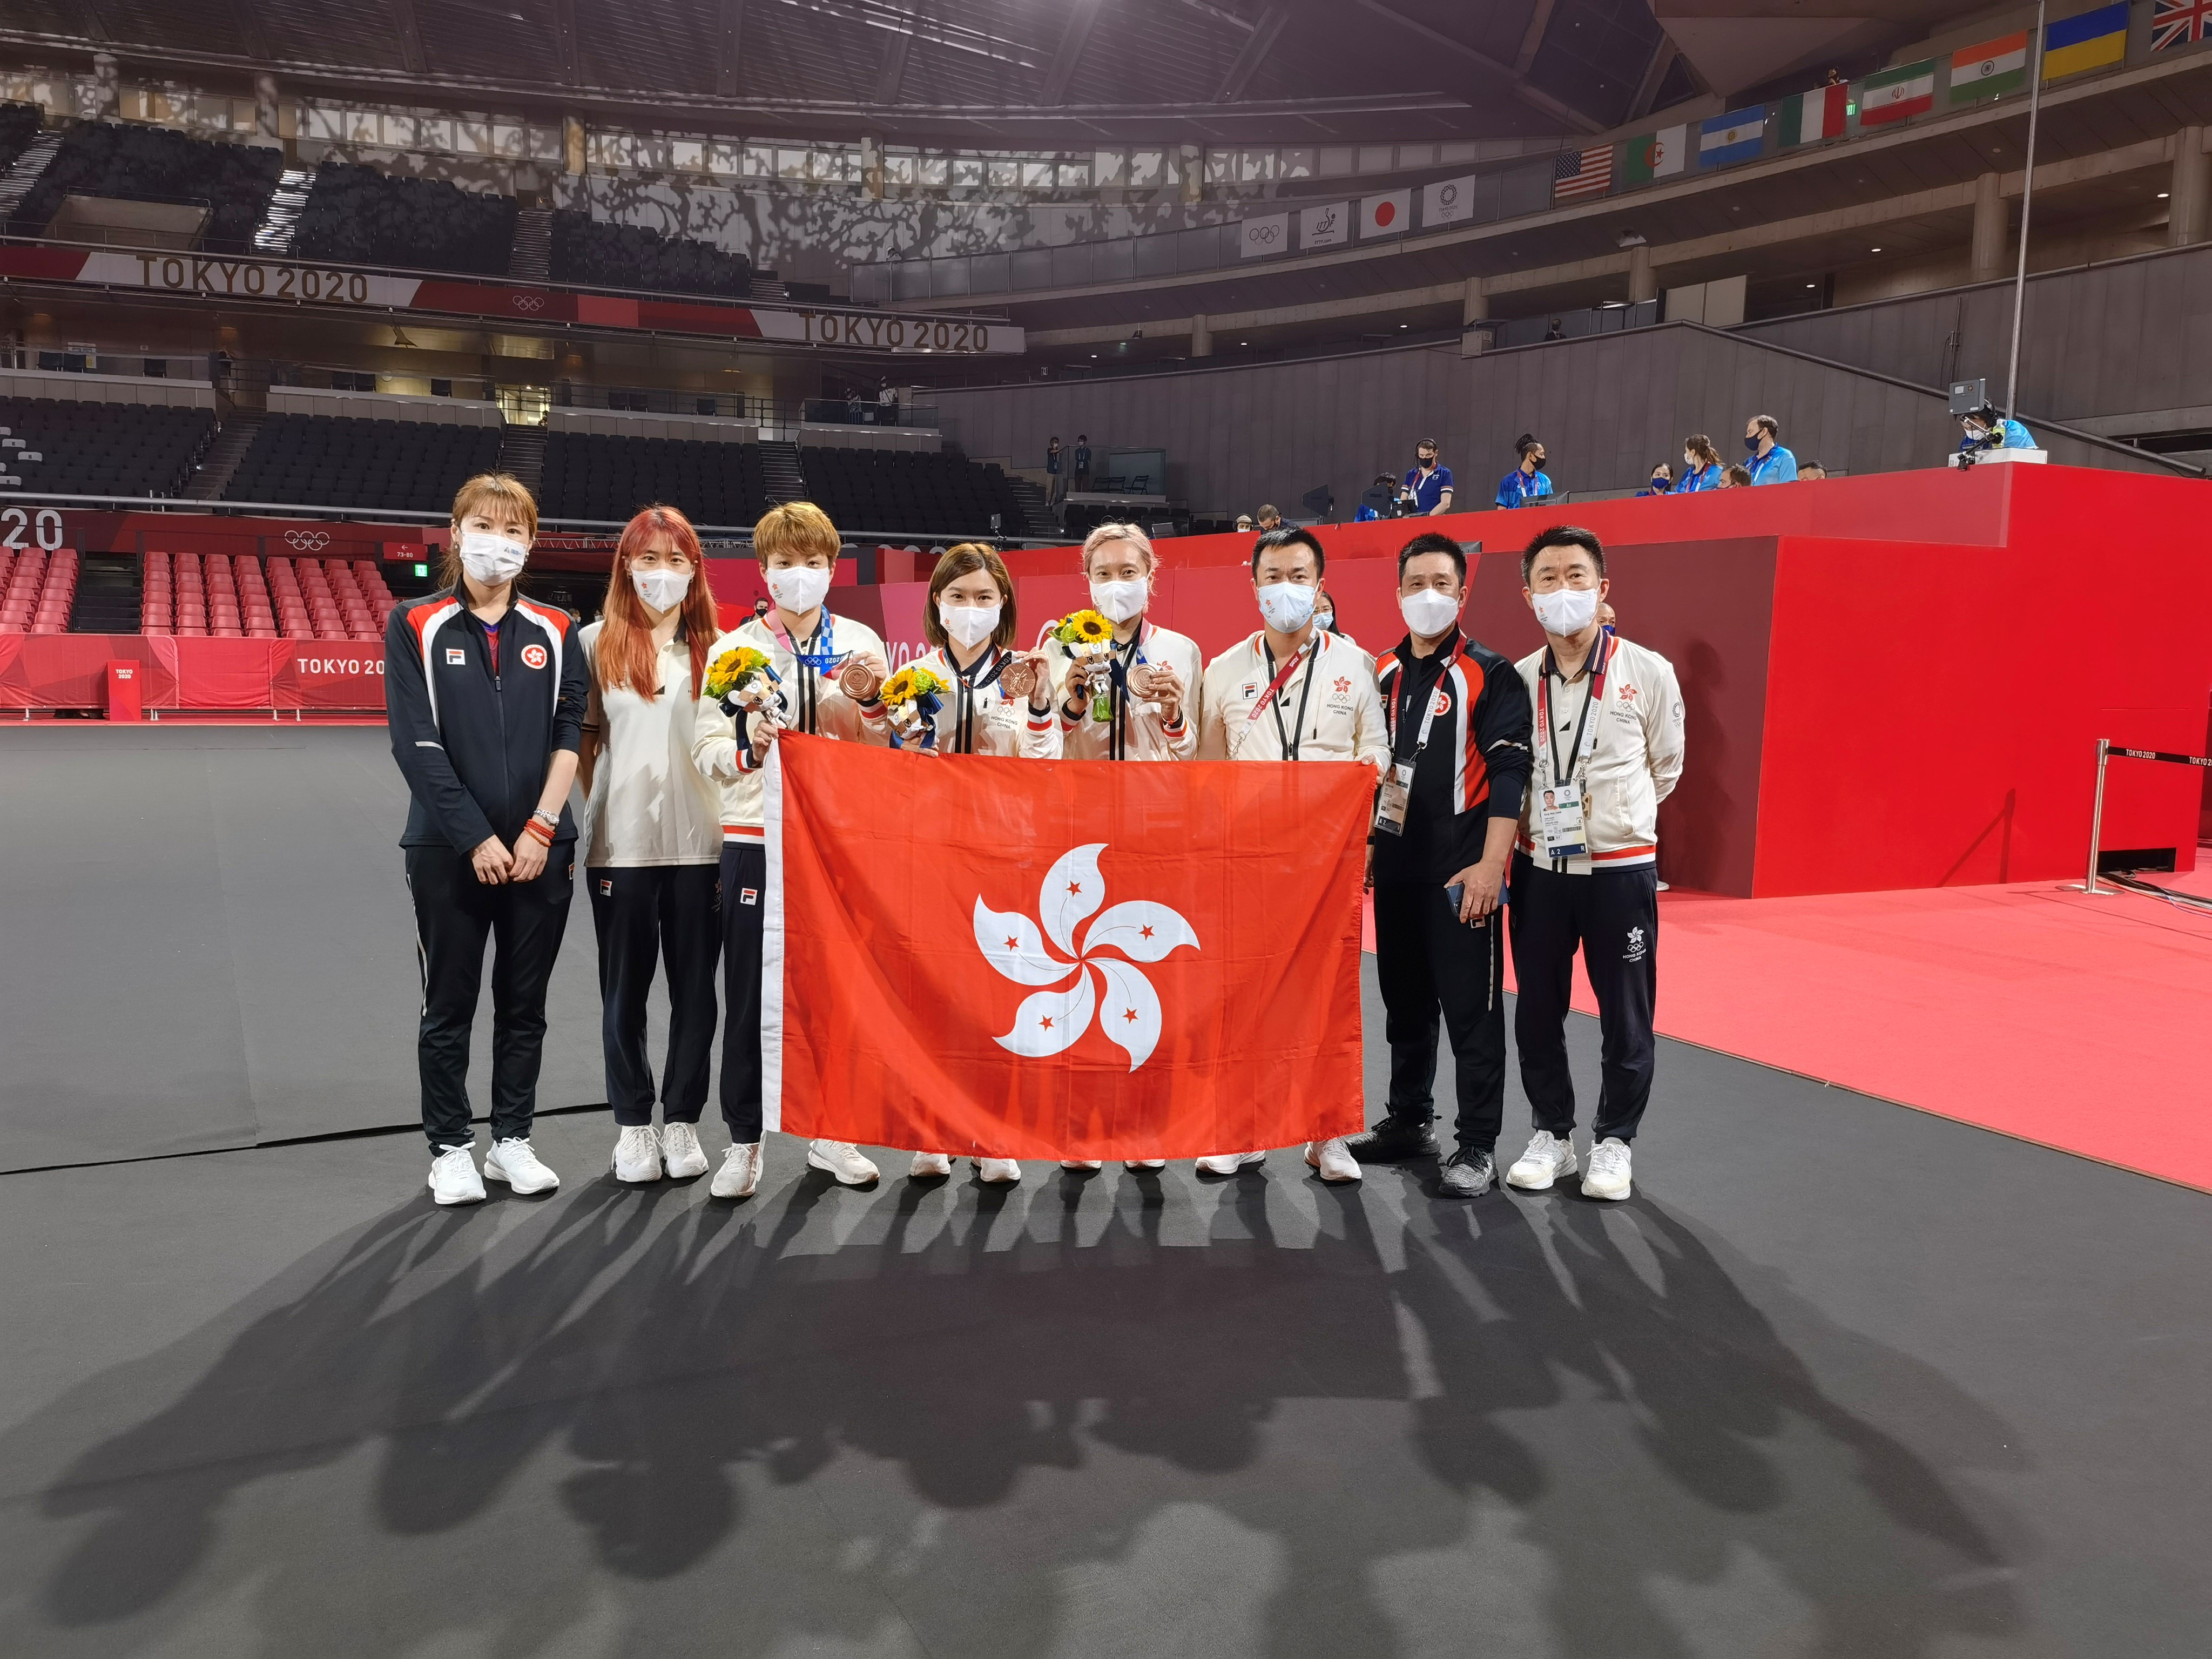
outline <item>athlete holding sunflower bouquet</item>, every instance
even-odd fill
[[[775,606],[716,639],[708,653],[708,678],[696,707],[691,755],[699,771],[720,786],[723,838],[720,858],[725,1034],[720,1088],[721,1110],[733,1140],[709,1189],[716,1198],[743,1198],[752,1194],[762,1172],[763,1121],[761,1015],[763,899],[766,887],[763,770],[769,745],[784,728],[881,745],[890,739],[880,690],[889,673],[883,641],[860,622],[830,614],[825,605],[840,550],[840,537],[826,514],[811,502],[789,502],[773,507],[756,525],[753,544]],[[809,1146],[806,1162],[846,1184],[865,1185],[878,1177],[877,1166],[848,1142],[817,1139]]]

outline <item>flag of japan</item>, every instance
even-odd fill
[[[1115,1159],[1255,1150],[1357,1133],[1362,1123],[1359,896],[1373,773],[1356,763],[1191,763],[1146,766],[919,754],[783,734],[769,773],[763,1039],[766,1124],[796,1134],[957,1155]]]
[[[1411,192],[1409,188],[1365,198],[1361,200],[1361,233],[1363,239],[1405,234],[1411,227]]]

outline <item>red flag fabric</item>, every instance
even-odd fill
[[[1359,959],[1362,871],[1374,775],[1367,766],[1340,763],[1184,763],[1138,765],[915,754],[787,734],[776,742],[769,776],[763,1041],[766,1123],[795,1134],[966,1156],[1089,1158],[1179,1158],[1280,1146],[1358,1132],[1363,1121]]]

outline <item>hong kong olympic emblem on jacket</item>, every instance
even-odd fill
[[[1097,861],[1106,843],[1078,846],[1054,861],[1043,879],[1039,897],[1042,928],[1024,913],[996,913],[976,898],[973,917],[976,944],[991,968],[1018,984],[1051,988],[1023,999],[1010,1031],[994,1039],[1002,1048],[1025,1058],[1044,1058],[1064,1052],[1083,1036],[1096,1016],[1104,1035],[1127,1054],[1132,1073],[1151,1056],[1161,1034],[1161,1005],[1149,979],[1133,964],[1158,963],[1180,946],[1200,949],[1197,937],[1182,916],[1165,905],[1143,900],[1120,902],[1097,915],[1077,947],[1074,929],[1100,910],[1106,894]]]

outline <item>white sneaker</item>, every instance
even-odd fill
[[[1246,1166],[1263,1162],[1267,1155],[1265,1150],[1243,1153],[1212,1155],[1196,1159],[1196,1169],[1202,1173],[1218,1176],[1232,1176]]]
[[[708,1158],[698,1139],[696,1126],[688,1122],[666,1123],[661,1130],[660,1141],[667,1176],[672,1179],[688,1179],[703,1174],[708,1167]]]
[[[662,1146],[654,1128],[649,1125],[622,1125],[612,1158],[614,1173],[617,1181],[635,1185],[659,1181],[664,1172]]]
[[[1127,1161],[1125,1166],[1128,1170],[1143,1172],[1158,1172],[1165,1168],[1166,1161],[1163,1159],[1139,1159]]]
[[[1018,1182],[1021,1178],[1021,1167],[1017,1159],[984,1158],[975,1160],[979,1180],[987,1184],[1011,1184]]]
[[[560,1178],[538,1158],[527,1138],[510,1138],[495,1141],[483,1162],[483,1175],[486,1179],[506,1182],[517,1194],[531,1194],[556,1189]]]
[[[1632,1196],[1631,1147],[1619,1139],[1609,1137],[1591,1148],[1588,1167],[1580,1188],[1585,1197],[1613,1200],[1625,1200]]]
[[[710,1187],[711,1196],[722,1199],[742,1199],[753,1194],[763,1168],[763,1146],[757,1142],[748,1145],[733,1145],[726,1150],[723,1162]]]
[[[1571,1136],[1558,1138],[1547,1130],[1535,1132],[1521,1157],[1511,1165],[1506,1175],[1507,1184],[1526,1190],[1537,1191],[1549,1189],[1557,1179],[1575,1174],[1579,1165]]]
[[[482,1202],[487,1196],[469,1146],[450,1146],[434,1152],[427,1182],[436,1203],[443,1206]]]
[[[1362,1179],[1362,1168],[1351,1154],[1342,1137],[1318,1143],[1308,1143],[1304,1154],[1307,1164],[1315,1169],[1322,1181],[1333,1183],[1356,1182]]]
[[[1103,1160],[1060,1160],[1060,1166],[1063,1170],[1073,1172],[1086,1172],[1097,1171],[1103,1168]]]
[[[816,1139],[810,1143],[806,1160],[808,1166],[829,1172],[842,1184],[861,1186],[876,1181],[880,1174],[876,1165],[859,1152],[853,1143]]]
[[[948,1154],[918,1152],[914,1155],[909,1171],[909,1179],[926,1179],[950,1176],[952,1168],[952,1160]]]

